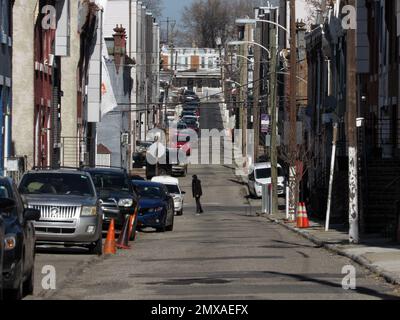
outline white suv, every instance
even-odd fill
[[[248,186],[250,195],[258,198],[262,198],[262,184],[271,184],[271,162],[266,162],[264,163],[256,163],[250,166],[249,170],[248,181]],[[284,173],[282,168],[278,163],[278,195],[285,195],[285,178]]]

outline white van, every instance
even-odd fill
[[[248,181],[248,185],[249,191],[251,196],[259,198],[263,197],[262,196],[262,184],[271,184],[271,164],[269,161],[264,163],[256,163],[250,166],[249,170]],[[282,168],[278,163],[278,195],[285,195],[285,178],[284,173]]]
[[[184,198],[185,192],[181,190],[179,184],[179,180],[176,178],[169,176],[157,176],[152,178],[152,182],[160,183],[166,186],[168,190],[169,194],[170,193],[174,200],[174,207],[176,214],[180,216],[183,215],[183,210]]]

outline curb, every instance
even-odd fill
[[[284,223],[277,219],[269,217],[265,217],[270,221],[278,224],[284,227],[289,230],[298,234],[316,244],[321,247],[325,248],[325,249],[341,256],[347,257],[370,271],[383,278],[389,283],[392,284],[400,285],[400,277],[396,275],[391,272],[386,271],[380,267],[373,265],[365,258],[359,255],[351,254],[342,249],[338,248],[337,245],[327,243],[308,233],[300,230]]]

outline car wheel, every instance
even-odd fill
[[[173,231],[174,225],[174,215],[172,215],[172,220],[171,225],[170,225],[165,228],[165,230],[171,232],[169,231]]]
[[[180,216],[184,215],[183,214],[183,209],[179,210],[181,211],[178,211],[177,215]]]
[[[166,227],[164,224],[162,227],[156,228],[156,230],[158,233],[162,233],[166,231]]]
[[[34,266],[32,266],[32,268],[28,277],[23,284],[23,296],[32,295],[34,291]]]
[[[251,189],[250,185],[248,185],[249,197],[253,199],[254,197],[253,193]]]
[[[20,281],[19,285],[17,289],[9,289],[4,291],[4,297],[8,300],[21,300],[23,297],[23,262],[21,262],[21,270]]]
[[[96,242],[89,247],[89,251],[91,255],[92,254],[100,256],[102,255],[103,251],[102,237],[96,241]]]

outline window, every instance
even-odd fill
[[[136,185],[137,190],[139,195],[144,198],[156,199],[160,199],[164,197],[165,196],[165,192],[162,188],[155,186],[149,186],[138,184],[140,185]]]
[[[205,57],[201,57],[201,68],[205,68]]]
[[[130,191],[128,179],[122,174],[102,173],[98,173],[90,172],[91,175],[96,188],[97,189],[109,189],[118,191],[120,190],[125,191]]]
[[[86,175],[62,173],[58,174],[52,173],[34,173],[25,175],[21,182],[19,190],[21,194],[43,194],[64,195],[69,196],[73,195],[82,196],[93,196],[95,194],[89,179]]]
[[[166,186],[168,190],[169,193],[172,194],[180,194],[180,191],[178,186],[176,185],[166,184]]]
[[[213,68],[213,58],[209,57],[208,60],[208,68],[211,69]]]

